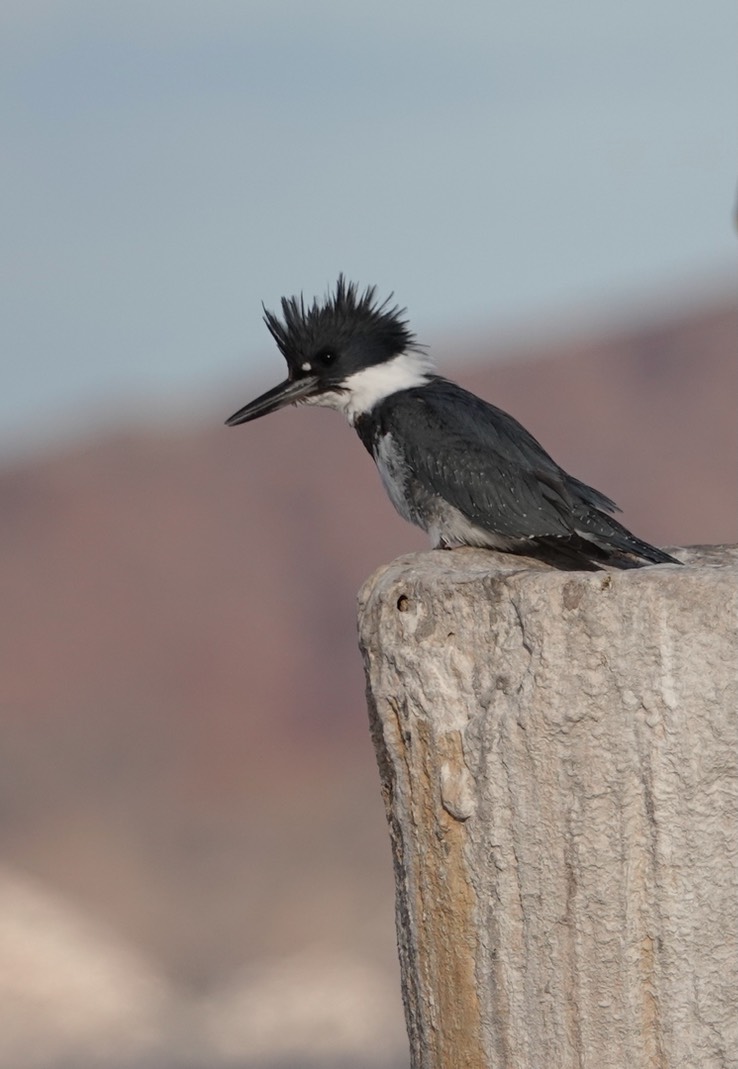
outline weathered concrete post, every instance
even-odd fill
[[[715,1069],[737,1065],[736,984],[735,810],[731,811],[737,695],[738,548],[714,547],[680,551],[686,565],[603,572],[562,572],[527,560],[469,549],[404,557],[375,574],[360,595],[360,633],[366,664],[370,713],[394,850],[398,938],[413,1069]]]

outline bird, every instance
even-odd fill
[[[281,298],[281,317],[263,306],[264,322],[287,364],[288,378],[237,411],[225,421],[227,426],[238,426],[291,405],[321,405],[343,413],[374,460],[386,492],[399,515],[427,532],[434,550],[469,546],[537,557],[559,567],[596,569],[603,565],[633,567],[651,564],[680,564],[673,556],[634,535],[612,515],[619,509],[609,497],[567,473],[513,416],[436,373],[427,349],[410,329],[406,309],[392,303],[395,295],[379,301],[376,286],[361,287],[340,274],[333,291],[307,304],[302,295]]]

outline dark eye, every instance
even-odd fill
[[[314,363],[322,367],[327,367],[334,363],[336,359],[336,352],[327,348],[326,349],[322,349],[317,352],[314,357]]]

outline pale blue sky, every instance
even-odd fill
[[[252,378],[277,381],[283,370],[260,321],[262,298],[271,307],[284,292],[322,293],[339,271],[397,294],[423,339],[514,326],[543,328],[550,313],[606,308],[728,272],[736,243],[731,221],[736,175],[736,19],[733,0],[651,0],[530,2],[377,0],[371,5],[342,2],[127,0],[5,0],[0,10],[2,357],[0,446],[8,453],[115,417],[188,404],[210,418],[219,387],[243,382],[232,408],[246,401]]]

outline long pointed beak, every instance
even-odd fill
[[[286,380],[243,407],[225,421],[227,426],[235,426],[252,420],[308,398],[316,393],[319,383],[318,377],[308,376],[295,380]]]

